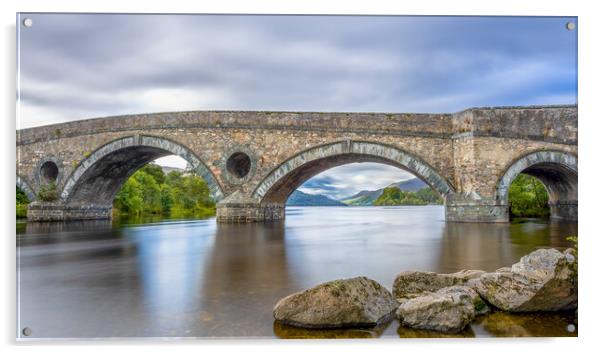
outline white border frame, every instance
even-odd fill
[[[581,164],[580,191],[587,191],[580,195],[580,230],[581,235],[580,283],[587,284],[587,292],[581,291],[580,301],[584,310],[579,315],[579,339],[542,339],[420,340],[384,340],[374,341],[362,340],[322,341],[198,341],[168,342],[155,340],[86,342],[86,352],[102,353],[108,350],[132,350],[132,342],[144,348],[144,353],[185,352],[196,353],[205,349],[260,352],[265,354],[266,346],[281,349],[285,345],[287,353],[303,353],[311,350],[363,352],[371,349],[366,345],[385,347],[390,350],[477,353],[489,352],[570,353],[599,347],[597,325],[601,312],[597,297],[600,292],[598,253],[602,243],[598,224],[598,204],[602,197],[600,188],[596,188],[602,168],[599,163],[601,119],[599,79],[600,75],[602,26],[601,15],[594,1],[580,2],[565,0],[526,1],[522,0],[490,1],[466,0],[447,1],[443,0],[398,2],[383,0],[341,0],[313,2],[305,0],[224,0],[215,2],[176,0],[165,1],[149,0],[53,0],[5,0],[1,2],[2,34],[2,76],[4,80],[1,97],[4,116],[2,166],[15,166],[15,121],[11,118],[16,116],[15,97],[16,83],[9,79],[15,75],[15,12],[133,12],[156,13],[272,13],[338,14],[475,15],[532,15],[579,16],[579,74],[580,158]],[[23,343],[15,346],[15,271],[14,206],[13,202],[5,202],[1,213],[5,230],[3,234],[3,288],[0,292],[4,309],[0,327],[6,352],[81,353],[81,342]],[[16,172],[5,171],[1,176],[6,195],[13,197]]]

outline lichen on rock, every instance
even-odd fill
[[[307,290],[290,295],[280,300],[274,308],[273,313],[275,319],[283,323],[295,326],[309,328],[333,328],[366,327],[375,326],[391,318],[398,304],[389,291],[379,283],[366,277],[358,277],[354,278],[335,280],[321,284]]]
[[[475,283],[475,288],[483,299],[498,308],[506,311],[517,312],[551,311],[575,309],[577,305],[577,272],[573,265],[575,261],[573,249],[568,249],[564,253],[554,249],[539,249],[521,258],[519,262],[515,264],[510,268],[503,268],[495,272],[482,275]]]
[[[397,317],[403,325],[413,328],[432,330],[450,333],[456,333],[461,331],[476,317],[475,306],[473,302],[476,294],[472,289],[460,286],[455,286],[442,289],[433,293],[425,293],[421,296],[410,299],[401,304],[396,312]]]

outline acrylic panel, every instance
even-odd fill
[[[577,238],[578,204],[577,17],[254,15],[19,13],[17,17],[17,153],[16,157],[17,339],[199,338],[351,338],[546,337],[577,336]]]

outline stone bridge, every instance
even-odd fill
[[[576,106],[476,107],[451,114],[266,112],[206,111],[144,114],[93,119],[26,129],[17,131],[17,183],[34,202],[29,205],[28,217],[32,220],[61,220],[110,218],[113,199],[124,181],[141,166],[159,157],[170,155],[182,156],[208,184],[217,204],[217,221],[222,222],[246,222],[279,220],[284,218],[286,200],[293,191],[312,176],[333,167],[354,162],[376,162],[391,165],[409,171],[426,182],[444,198],[447,221],[468,222],[505,222],[509,220],[508,190],[510,183],[521,172],[536,176],[547,187],[552,218],[577,220],[577,155],[578,115]],[[59,197],[55,202],[36,201],[41,186],[56,184]]]

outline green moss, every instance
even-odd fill
[[[480,300],[474,304],[475,311],[479,312],[487,307],[487,306],[484,301]]]
[[[18,219],[22,219],[27,217],[27,204],[17,204],[16,207],[16,218]]]
[[[570,236],[565,239],[573,243],[573,247],[575,251],[575,262],[571,265],[571,269],[576,272],[578,271],[578,237],[576,236]]]

